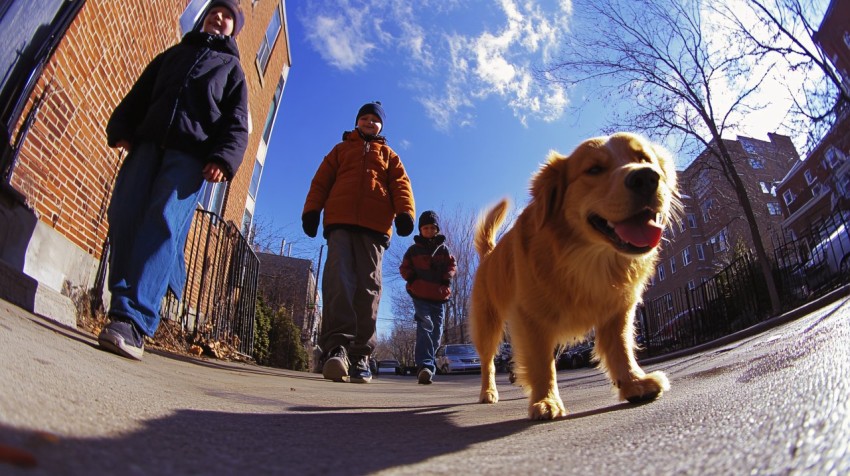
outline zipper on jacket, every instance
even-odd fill
[[[173,124],[183,91],[185,90],[188,82],[188,78],[195,69],[199,63],[212,49],[208,45],[203,47],[201,54],[196,59],[184,78],[183,83],[177,92],[174,104],[172,110],[171,117],[163,135],[162,142],[159,147],[165,150]]]

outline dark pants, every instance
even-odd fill
[[[382,260],[384,249],[380,241],[370,234],[343,229],[331,230],[328,236],[328,253],[322,281],[323,300],[321,334],[319,340],[319,345],[325,354],[337,346],[344,346],[353,357],[371,354],[377,343],[376,332],[376,324],[382,286]]]

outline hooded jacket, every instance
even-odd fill
[[[162,52],[151,61],[131,89],[115,109],[106,127],[108,144],[114,148],[121,139],[130,142],[152,142],[163,148],[180,150],[199,158],[204,163],[214,162],[220,165],[228,180],[232,179],[240,165],[248,142],[248,126],[247,85],[240,63],[237,45],[232,37],[193,31],[186,34],[180,43]]]
[[[405,253],[399,268],[400,273],[407,283],[406,290],[412,297],[435,302],[447,302],[451,295],[451,281],[456,272],[456,261],[445,244],[446,236],[437,234],[434,238],[428,239],[418,235],[414,236],[414,242]]]
[[[334,228],[358,228],[384,235],[388,240],[391,235],[394,216],[404,213],[415,216],[414,198],[409,178],[399,157],[386,143],[383,136],[366,136],[356,129],[344,133],[342,142],[338,143],[324,158],[312,180],[303,209],[304,213],[324,210],[323,225],[325,239]]]

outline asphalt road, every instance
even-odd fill
[[[502,400],[496,405],[477,404],[478,375],[438,376],[433,386],[417,385],[414,377],[382,376],[369,385],[326,382],[319,375],[148,352],[143,362],[133,362],[98,350],[93,336],[58,326],[0,300],[0,449],[6,452],[0,463],[0,474],[452,474],[693,474],[850,475],[850,303],[846,297],[782,325],[722,346],[645,366],[666,371],[673,387],[660,400],[639,406],[618,402],[607,380],[595,369],[559,371],[559,387],[571,416],[554,422],[528,422],[522,389],[510,385],[503,374],[498,377]],[[10,464],[9,450],[29,459],[30,467]]]

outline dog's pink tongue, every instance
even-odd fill
[[[656,247],[660,242],[663,230],[650,216],[642,215],[638,215],[615,225],[614,230],[620,239],[637,247]]]

